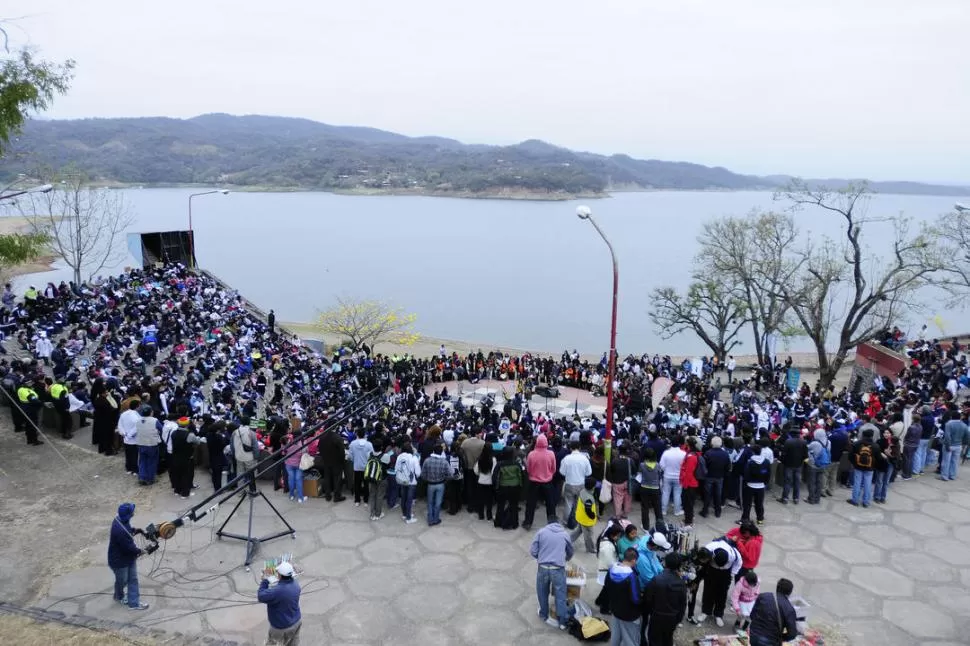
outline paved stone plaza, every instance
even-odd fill
[[[367,507],[355,507],[351,500],[335,505],[318,498],[298,506],[272,491],[266,492],[297,530],[296,539],[285,537],[263,545],[266,558],[290,551],[302,575],[305,644],[359,645],[464,644],[472,646],[571,644],[576,640],[544,625],[536,616],[535,567],[527,552],[532,532],[497,530],[465,512],[430,529],[423,520],[408,526],[395,511],[377,523],[369,521]],[[768,588],[781,576],[789,577],[811,605],[810,623],[828,625],[854,646],[946,646],[969,643],[970,619],[970,495],[965,479],[949,484],[927,477],[894,484],[886,505],[863,510],[846,504],[843,489],[819,506],[768,504],[764,552],[758,570]],[[55,604],[54,610],[134,622],[142,626],[262,644],[266,623],[264,607],[252,604],[257,585],[256,573],[243,570],[244,543],[212,538],[228,511],[225,506],[213,518],[180,532],[154,560],[150,556],[139,561],[143,594],[153,608],[137,615],[112,603],[110,595],[84,596]],[[111,575],[106,566],[93,566],[56,578],[42,607],[83,593],[111,591]],[[141,513],[135,525],[172,518],[185,508],[159,485],[150,519]],[[696,526],[702,542],[726,531],[737,516],[732,508],[720,520]],[[279,526],[260,500],[255,517],[257,534]],[[579,561],[592,573],[596,563],[580,547]],[[239,515],[228,528],[245,532],[245,515]],[[583,596],[590,602],[598,590],[593,581]],[[699,630],[678,632],[684,645]],[[420,519],[425,507],[419,500],[415,511]]]

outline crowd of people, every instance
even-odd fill
[[[910,365],[893,379],[880,378],[862,388],[786,388],[790,360],[754,370],[749,379],[735,379],[735,359],[674,363],[669,357],[629,356],[618,362],[612,450],[606,450],[605,420],[595,415],[555,415],[530,409],[537,387],[562,385],[603,391],[607,358],[590,365],[573,350],[558,358],[480,352],[419,358],[339,348],[324,358],[250,311],[240,296],[209,277],[177,265],[128,272],[98,283],[31,289],[21,303],[5,297],[1,323],[18,358],[0,360],[0,377],[10,401],[13,425],[32,444],[42,443],[35,431],[42,408],[51,408],[64,438],[74,433],[73,412],[103,454],[124,453],[124,469],[146,487],[167,471],[173,492],[186,499],[194,495],[196,466],[207,467],[214,489],[281,450],[288,456],[270,472],[275,486],[297,504],[305,503],[304,477],[319,476],[321,496],[336,505],[351,497],[378,523],[393,509],[405,523],[417,522],[415,499],[425,499],[425,522],[432,527],[465,510],[499,530],[532,529],[541,505],[540,533],[562,544],[562,554],[533,545],[544,587],[559,599],[565,555],[582,536],[584,550],[598,555],[601,609],[613,612],[615,643],[667,644],[683,615],[700,624],[710,617],[721,627],[728,606],[736,612],[738,629],[767,635],[764,645],[793,635],[784,599],[791,594],[790,582],[779,581],[774,593],[759,593],[756,569],[767,493],[775,487],[781,504],[817,504],[842,486],[851,489],[848,504],[884,504],[894,484],[936,470],[942,480],[955,480],[970,439],[967,404],[957,400],[970,371],[961,344],[926,340],[904,347]],[[669,550],[669,529],[691,530],[695,517],[719,516],[736,507],[738,528],[685,556]],[[469,406],[447,389],[451,382],[503,379],[514,385],[498,405],[492,397]],[[346,405],[376,390],[373,404],[349,417],[337,414]],[[594,528],[603,515],[616,519],[596,540]],[[539,597],[539,616],[549,620],[548,595]],[[784,622],[766,621],[765,612],[780,608]],[[656,407],[651,402],[662,379],[665,391]],[[699,589],[703,589],[701,613],[693,612]],[[319,429],[310,442],[301,436],[306,428]],[[639,528],[629,524],[639,500]],[[202,444],[207,465],[194,464]],[[128,606],[141,607],[140,601],[129,593]],[[556,626],[567,627],[558,608]],[[115,571],[119,582],[131,572]]]

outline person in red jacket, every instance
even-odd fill
[[[742,521],[741,525],[728,531],[725,537],[733,542],[741,555],[742,559],[742,568],[735,577],[735,583],[747,572],[756,568],[759,564],[763,543],[763,538],[757,525],[750,521]]]
[[[521,528],[530,530],[533,522],[537,501],[541,495],[546,505],[547,519],[555,518],[556,514],[555,501],[552,480],[556,472],[557,463],[555,454],[549,448],[548,441],[545,435],[541,434],[536,438],[535,447],[526,457],[526,470],[529,481],[528,485],[525,518]]]
[[[697,500],[700,484],[696,475],[698,462],[701,457],[699,450],[697,437],[689,437],[684,448],[686,455],[681,466],[680,477],[680,482],[682,489],[682,501],[684,512],[684,529],[691,529],[693,524],[695,501]]]

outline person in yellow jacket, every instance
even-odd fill
[[[58,416],[60,434],[66,439],[70,439],[73,437],[72,428],[72,421],[69,408],[70,408],[68,397],[69,389],[64,385],[56,381],[51,383],[48,389],[54,408]]]
[[[39,440],[37,428],[39,414],[39,410],[41,403],[35,390],[26,383],[23,383],[17,390],[18,403],[25,418],[26,418],[25,431],[28,445],[40,445],[44,442]]]
[[[591,476],[585,479],[583,491],[581,490],[577,499],[575,514],[577,525],[570,533],[570,538],[574,543],[582,535],[584,539],[586,553],[596,554],[596,548],[593,535],[593,529],[597,520],[597,504],[594,494],[596,479]]]

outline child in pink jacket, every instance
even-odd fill
[[[731,593],[731,605],[737,617],[734,627],[739,634],[744,634],[750,623],[750,615],[756,599],[760,593],[760,584],[757,574],[750,569],[734,586]]]

